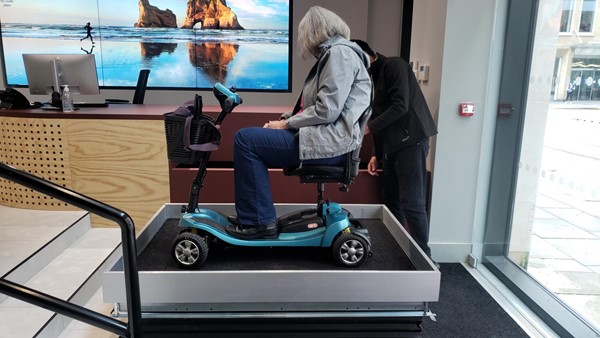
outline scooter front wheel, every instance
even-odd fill
[[[208,255],[208,245],[202,237],[196,234],[188,232],[184,232],[177,236],[173,242],[172,247],[172,256],[179,266],[187,269],[199,267],[203,265]]]
[[[335,240],[332,246],[333,250],[334,258],[341,265],[349,267],[356,267],[363,263],[368,255],[368,245],[365,239],[353,233],[341,233]]]

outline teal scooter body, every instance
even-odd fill
[[[324,215],[324,223],[328,226],[318,226],[316,222],[308,223],[305,231],[295,232],[280,232],[276,238],[270,239],[255,239],[249,240],[237,238],[232,236],[226,232],[225,228],[231,224],[226,216],[210,209],[198,208],[194,213],[184,213],[179,222],[179,227],[186,229],[194,229],[205,232],[230,245],[257,247],[330,247],[337,235],[346,229],[352,226],[348,217],[347,211],[343,210],[339,204],[332,202],[328,204],[324,203],[321,207]]]
[[[181,154],[195,156],[189,163],[199,163],[199,170],[192,184],[188,205],[182,209],[182,215],[178,224],[180,230],[171,247],[171,256],[181,268],[199,268],[207,258],[210,247],[219,242],[234,246],[259,247],[331,247],[335,261],[343,266],[356,267],[363,263],[371,254],[371,244],[368,232],[351,214],[337,203],[328,201],[320,201],[316,208],[297,211],[279,217],[277,221],[278,235],[274,238],[243,239],[233,236],[226,231],[227,227],[232,225],[227,216],[216,211],[198,206],[199,192],[202,186],[210,153],[218,148],[221,138],[219,127],[224,118],[238,105],[243,102],[235,91],[217,83],[212,90],[220,103],[222,110],[215,120],[202,114],[201,99],[197,95],[193,106],[184,107],[181,119],[185,119],[185,123],[180,123],[182,128],[169,128],[166,124],[168,154],[179,154],[180,157],[168,159],[182,161]],[[202,143],[193,143],[197,139]],[[185,150],[176,148],[182,146]]]

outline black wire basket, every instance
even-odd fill
[[[191,150],[186,144],[185,139],[186,127],[185,129],[186,120],[190,118],[189,139],[190,145],[218,145],[221,136],[218,130],[214,125],[211,117],[203,114],[198,118],[190,116],[184,116],[173,113],[165,113],[164,118],[165,131],[167,146],[167,153],[169,161],[177,162],[183,164],[193,164],[198,163],[203,151]],[[217,148],[213,146],[211,151]]]

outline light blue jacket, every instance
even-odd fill
[[[321,54],[315,66],[308,75],[305,81],[302,94],[303,111],[297,115],[286,114],[288,129],[298,130],[300,155],[300,160],[330,158],[350,152],[360,147],[364,134],[366,123],[371,113],[370,104],[372,86],[368,72],[369,60],[366,54],[356,44],[336,35],[320,45]]]

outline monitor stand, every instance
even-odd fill
[[[51,95],[51,106],[59,108],[63,109],[62,108],[62,103],[61,94],[58,92],[54,91]]]
[[[62,108],[62,103],[60,85],[59,79],[60,75],[59,66],[61,59],[57,58],[51,61],[53,79],[53,91],[51,95],[51,106],[63,109]]]

